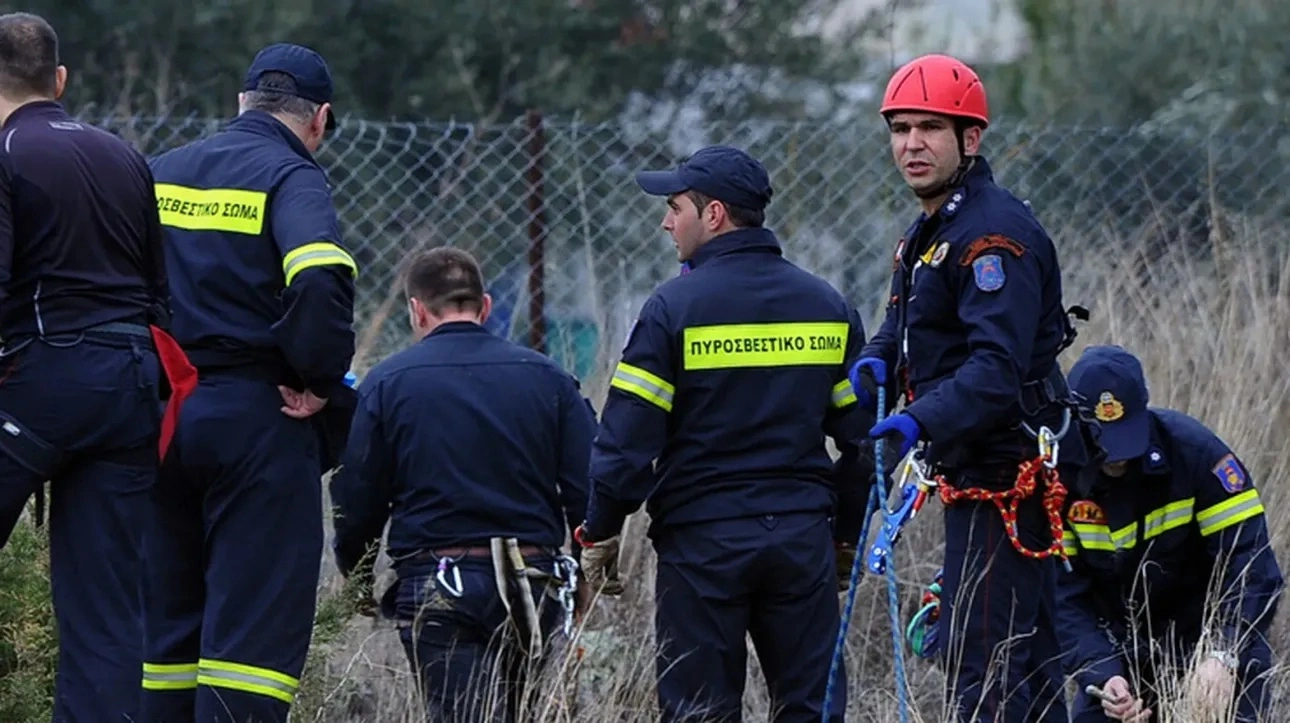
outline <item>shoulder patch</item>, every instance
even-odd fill
[[[1024,246],[1015,240],[999,234],[990,234],[973,240],[965,250],[959,265],[966,267],[974,263],[985,251],[993,249],[1009,253],[1019,258],[1026,252]]]
[[[1227,492],[1234,493],[1241,491],[1246,486],[1247,478],[1245,472],[1233,453],[1228,453],[1213,467],[1212,471]]]
[[[1072,504],[1068,513],[1068,520],[1073,523],[1098,524],[1106,524],[1106,517],[1104,512],[1096,503],[1086,500],[1079,500]]]
[[[990,254],[980,257],[972,262],[975,284],[981,290],[987,292],[997,291],[1004,286],[1006,279],[1001,256],[994,254]]]

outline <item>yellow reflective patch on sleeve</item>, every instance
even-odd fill
[[[621,361],[617,366],[610,383],[612,387],[635,396],[657,406],[667,412],[672,411],[675,393],[675,386],[642,368]]]
[[[839,365],[843,362],[850,326],[845,322],[783,322],[719,325],[685,328],[683,335],[683,369],[699,370],[812,365]]]
[[[840,382],[833,387],[832,392],[832,403],[835,408],[841,409],[857,402],[857,397],[849,379]]]
[[[328,265],[339,265],[348,267],[351,271],[351,277],[357,277],[357,266],[351,255],[335,243],[321,241],[307,244],[293,250],[284,256],[283,267],[286,285],[290,285],[296,275],[309,268]]]
[[[156,183],[155,192],[161,225],[195,231],[215,231],[257,235],[262,232],[266,214],[267,194],[263,192],[228,188],[201,189],[165,183]]]
[[[1264,507],[1256,489],[1250,489],[1196,513],[1195,517],[1201,536],[1209,536],[1264,513]]]

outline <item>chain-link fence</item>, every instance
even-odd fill
[[[347,244],[359,262],[360,372],[407,341],[405,309],[393,282],[404,255],[418,248],[449,244],[471,250],[482,262],[496,306],[490,324],[498,333],[545,350],[584,380],[610,364],[640,303],[657,284],[679,270],[672,245],[660,226],[665,204],[640,192],[631,176],[641,168],[670,166],[678,156],[708,142],[743,146],[767,164],[775,191],[767,222],[780,236],[789,258],[831,280],[871,319],[879,309],[893,244],[918,211],[893,166],[882,122],[835,124],[764,122],[703,126],[700,135],[679,143],[675,134],[629,123],[590,125],[528,118],[500,125],[343,121],[318,155],[329,174]],[[1280,217],[1290,203],[1284,184],[1290,147],[1274,129],[1211,138],[1173,129],[1079,129],[998,125],[987,132],[983,149],[1001,183],[1032,204],[1059,244],[1114,244],[1127,237],[1142,238],[1168,219],[1170,231],[1157,230],[1163,243],[1204,242],[1215,205],[1243,216]],[[221,119],[88,118],[120,133],[151,155],[218,130]]]

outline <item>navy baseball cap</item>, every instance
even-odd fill
[[[636,182],[648,195],[667,196],[693,190],[729,204],[753,210],[763,210],[769,203],[773,194],[768,173],[761,163],[742,150],[727,146],[708,146],[682,160],[675,169],[641,171],[636,174]]]
[[[1102,428],[1100,443],[1107,453],[1106,462],[1118,462],[1136,458],[1145,454],[1150,444],[1150,416],[1148,410],[1149,394],[1141,362],[1132,354],[1118,345],[1089,346],[1072,367],[1068,375],[1068,383],[1073,390],[1085,398]]]
[[[303,46],[286,43],[278,43],[266,47],[258,52],[247,71],[244,84],[244,91],[264,90],[284,93],[283,88],[261,85],[261,78],[265,72],[281,72],[291,76],[295,84],[294,95],[318,104],[331,103],[333,94],[333,81],[327,62],[315,51]],[[328,130],[335,128],[336,123],[334,115],[329,108],[326,126]]]

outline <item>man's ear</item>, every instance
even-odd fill
[[[491,294],[485,293],[482,298],[481,311],[479,317],[479,322],[481,325],[486,322],[491,312],[492,304]]]
[[[61,98],[65,90],[68,77],[68,71],[65,65],[59,65],[56,69],[56,78],[54,98],[56,100]]]
[[[976,155],[978,154],[983,133],[981,127],[973,125],[966,128],[963,132],[964,150],[967,155]]]
[[[330,103],[322,103],[314,117],[314,131],[320,139],[325,137],[326,131],[327,120],[331,111],[331,107]]]

